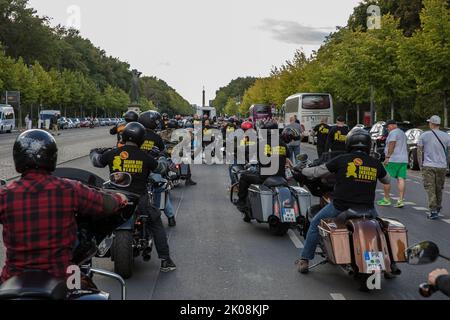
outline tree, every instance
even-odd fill
[[[232,115],[237,115],[239,112],[239,102],[234,98],[232,98],[230,97],[227,102],[224,109],[225,113],[226,114],[231,116]]]
[[[441,95],[443,104],[444,126],[448,127],[448,99],[450,92],[450,11],[445,0],[424,0],[424,8],[421,13],[422,29],[423,31],[415,33],[412,38],[408,39],[401,48],[401,54],[403,62],[403,69],[408,70],[413,76],[417,84],[418,93],[427,94],[437,93]]]
[[[216,92],[216,96],[211,105],[216,108],[217,112],[220,113],[224,111],[227,104],[230,98],[241,100],[246,90],[254,84],[257,78],[251,77],[240,77],[233,80],[226,86],[221,88]]]

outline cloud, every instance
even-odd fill
[[[167,61],[163,61],[163,62],[158,63],[158,66],[165,67],[170,67],[171,65],[171,63]]]
[[[297,22],[291,21],[286,21],[270,19],[264,19],[262,24],[258,29],[271,33],[273,38],[279,41],[291,44],[311,45],[315,45],[319,44],[323,42],[325,38],[334,29],[329,27],[323,28],[311,27],[305,26]]]

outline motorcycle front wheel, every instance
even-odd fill
[[[133,236],[131,231],[123,230],[119,230],[121,231],[116,231],[114,241],[113,247],[114,253],[114,272],[126,279],[130,278],[132,275],[134,262],[133,245]]]

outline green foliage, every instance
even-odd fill
[[[185,115],[192,114],[192,110],[189,103],[183,98],[171,87],[167,83],[162,80],[155,77],[144,77],[140,79],[141,91],[141,95],[146,99],[151,102],[156,109],[162,113],[167,113],[172,116],[177,114],[181,114]]]
[[[0,90],[20,90],[22,107],[30,107],[34,105],[59,109],[64,109],[69,114],[83,110],[85,114],[93,114],[98,107],[104,113],[121,113],[126,110],[130,102],[128,95],[130,91],[132,78],[129,64],[111,56],[107,56],[105,51],[94,46],[90,40],[82,38],[77,30],[67,29],[60,26],[53,28],[48,25],[49,18],[38,16],[33,8],[27,8],[28,0],[0,0]],[[147,92],[154,90],[158,92],[158,98],[143,94],[142,103],[142,108],[146,110],[154,107],[153,102],[160,105],[163,109],[179,113],[190,113],[189,103],[185,100],[164,82],[159,80],[149,84],[143,80],[144,88]]]
[[[231,81],[227,86],[221,88],[216,92],[216,96],[211,106],[215,107],[218,113],[223,113],[230,98],[236,100],[241,100],[246,90],[254,84],[257,78],[252,77],[248,77],[244,78],[240,77]]]
[[[356,8],[350,18],[348,27],[339,29],[328,37],[320,49],[307,59],[301,51],[297,51],[292,61],[287,61],[281,68],[274,68],[270,77],[257,80],[245,93],[240,109],[240,113],[246,113],[253,103],[275,103],[279,108],[288,96],[300,92],[328,92],[332,94],[339,113],[354,109],[358,105],[367,111],[369,105],[371,87],[374,88],[378,118],[385,119],[390,117],[391,106],[395,108],[395,115],[398,119],[420,121],[432,113],[443,114],[450,95],[450,9],[448,0],[398,1],[364,1]],[[373,30],[366,30],[367,6],[373,3],[380,5],[383,13],[381,29]]]

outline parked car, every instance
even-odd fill
[[[80,128],[81,126],[81,124],[80,119],[76,118],[71,118],[72,122],[74,123],[74,127],[76,128]]]
[[[423,132],[423,130],[415,128],[407,131],[406,132],[407,139],[408,155],[408,165],[411,170],[418,170],[420,169],[418,157],[418,152],[417,148],[418,140],[421,135]]]
[[[60,130],[64,130],[69,129],[69,123],[67,119],[68,118],[62,117],[60,118],[59,118],[57,122],[58,126],[58,127]]]
[[[68,125],[68,129],[72,129],[75,128],[75,123],[71,120],[73,119],[67,118],[66,118]]]

